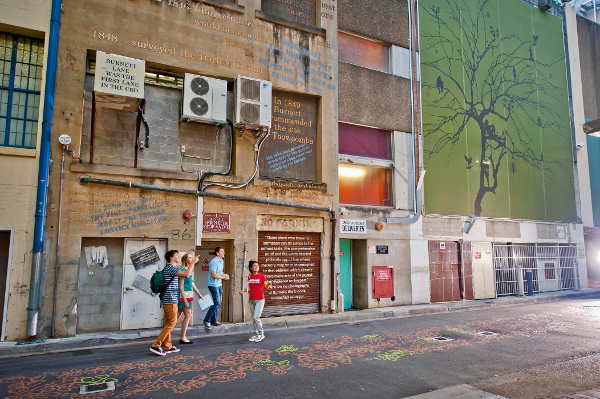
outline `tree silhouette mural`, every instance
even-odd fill
[[[568,109],[557,112],[556,94],[566,96],[564,86],[565,74],[556,73],[565,63],[564,53],[547,53],[539,50],[540,44],[545,39],[533,30],[517,26],[513,29],[506,29],[511,23],[500,23],[501,4],[506,7],[514,5],[517,1],[473,0],[422,1],[421,14],[426,21],[421,35],[423,79],[425,153],[426,159],[448,151],[459,152],[464,148],[465,153],[454,157],[454,166],[460,158],[462,173],[478,172],[478,184],[471,194],[473,216],[484,215],[484,198],[497,193],[503,174],[517,175],[526,168],[533,168],[547,175],[555,168],[564,166],[564,157],[545,157],[543,141],[553,135],[563,139],[571,134],[568,118]],[[470,140],[470,145],[456,146],[466,139]],[[553,45],[562,47],[562,41]]]

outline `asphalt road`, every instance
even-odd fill
[[[516,306],[378,321],[267,332],[267,338],[259,344],[248,342],[248,335],[210,336],[182,348],[182,352],[161,358],[151,354],[147,345],[137,343],[119,347],[0,359],[0,398],[193,398],[201,397],[222,399],[235,398],[401,398],[453,385],[466,384],[513,399],[530,399],[551,397],[600,387],[600,299],[579,299],[543,304]],[[114,383],[115,390],[83,395],[79,393],[81,383],[107,387]],[[435,341],[436,336],[448,337],[447,341]],[[495,335],[479,335],[483,331],[490,331]]]

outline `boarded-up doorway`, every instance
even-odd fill
[[[429,241],[430,284],[431,288],[430,292],[431,298],[431,302],[436,302],[457,301],[462,299],[461,291],[462,293],[460,274],[461,267],[460,246],[458,242],[450,241]]]
[[[272,284],[271,289],[265,293],[266,301],[263,316],[273,316],[312,313],[318,312],[320,308],[320,255],[321,242],[319,233],[291,232],[274,232],[260,231],[258,237],[258,260],[266,277]]]

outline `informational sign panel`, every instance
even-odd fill
[[[160,263],[161,261],[155,246],[153,245],[133,253],[130,256],[131,262],[135,269],[138,270],[154,264]]]
[[[262,0],[262,10],[265,14],[280,18],[289,21],[314,26],[316,23],[316,9],[317,5],[316,0]]]
[[[230,233],[230,214],[220,213],[203,213],[203,232]]]
[[[317,113],[318,107],[317,98],[311,96],[285,92],[273,91],[272,126],[270,136],[262,146],[260,158],[260,173],[261,177],[276,179],[282,179],[306,182],[314,182],[316,178]]]
[[[358,219],[340,219],[340,233],[359,234],[367,234],[367,225],[366,220]]]
[[[266,291],[266,301],[263,315],[269,316],[310,313],[318,312],[320,301],[320,249],[321,245],[319,233],[269,232],[259,232],[259,249],[258,260],[261,265],[261,269],[271,283],[271,289]]]
[[[145,61],[108,53],[96,51],[96,61],[94,85],[94,91],[115,95],[138,98],[144,98]]]

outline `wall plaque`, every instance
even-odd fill
[[[97,51],[94,84],[94,91],[115,95],[139,98],[144,98],[145,61],[108,53]]]
[[[302,24],[314,26],[316,25],[316,0],[262,0],[262,10],[265,14],[283,19],[287,21],[300,23]]]
[[[271,135],[263,145],[260,157],[260,177],[308,182],[314,182],[316,178],[317,113],[317,98],[306,95],[277,91],[273,91],[272,125]]]
[[[203,213],[203,232],[230,233],[230,214],[220,213]]]
[[[138,270],[154,264],[160,263],[161,261],[155,246],[152,245],[148,247],[136,252],[131,254],[130,257],[132,263],[135,269]]]
[[[259,232],[258,259],[261,265],[261,269],[271,283],[271,289],[266,291],[265,316],[273,315],[311,313],[318,311],[320,299],[320,263],[321,257],[320,253],[321,243],[319,233],[269,232]]]
[[[376,245],[376,254],[389,254],[389,249],[388,245]]]

